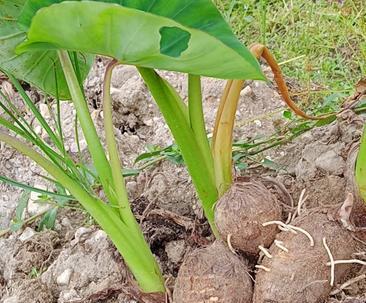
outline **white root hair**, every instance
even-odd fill
[[[232,234],[228,234],[227,239],[227,243],[229,248],[232,253],[236,254],[236,252],[231,243]]]
[[[285,247],[283,242],[278,240],[275,240],[274,243],[277,247],[284,251],[288,253],[289,252],[288,248]]]
[[[299,215],[301,214],[301,210],[303,205],[307,199],[308,197],[309,196],[304,197],[306,190],[305,188],[304,188],[301,193],[299,199],[297,209],[297,214]]]
[[[353,284],[363,280],[366,279],[366,274],[361,274],[363,275],[358,276],[347,281],[338,287],[339,288],[334,290],[329,294],[332,295],[336,295],[343,291],[346,288]]]
[[[335,274],[335,266],[334,259],[329,247],[328,246],[326,242],[326,238],[324,237],[322,241],[325,248],[328,254],[330,260],[331,272],[331,276],[330,285],[333,286],[334,286]]]
[[[359,264],[365,266],[366,266],[366,261],[364,261],[357,259],[352,259],[348,260],[334,260],[334,262],[332,262],[336,265],[341,264]],[[331,263],[329,262],[328,261],[327,266],[331,266]]]
[[[285,223],[286,224],[287,224],[291,223],[292,219],[292,214],[293,213],[289,212],[288,217]]]
[[[299,234],[294,230],[290,229],[282,227],[283,226],[278,226],[278,228],[282,231],[286,232],[290,232],[294,234]]]
[[[269,251],[267,250],[269,249],[267,249],[261,245],[259,245],[258,248],[262,251],[265,256],[271,259],[273,258]]]
[[[289,228],[288,229],[288,224],[286,223],[284,223],[280,221],[270,221],[268,222],[266,222],[262,224],[262,226],[266,226],[271,224],[264,225],[267,223],[278,222],[278,226],[278,228],[282,231],[286,232],[290,232],[294,234],[299,234],[296,231]],[[289,217],[290,219],[291,217],[291,212]],[[281,222],[282,223],[280,224],[279,222]]]
[[[268,222],[262,223],[262,226],[266,226],[275,224],[287,229],[300,232],[304,234],[310,241],[310,246],[314,247],[314,240],[312,236],[305,230],[299,227],[294,226],[289,224],[286,224],[280,221],[270,221]]]
[[[310,234],[310,233],[303,229],[295,226],[289,225],[288,226],[289,228],[302,233],[307,236],[310,241],[310,246],[313,247],[315,245],[313,237]]]
[[[262,265],[255,265],[255,268],[265,270],[263,271],[270,272],[271,271],[270,268],[266,267]]]

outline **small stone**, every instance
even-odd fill
[[[43,117],[46,118],[46,119],[51,117],[49,109],[47,105],[43,103],[41,104],[40,105],[40,112]]]
[[[342,175],[344,172],[346,164],[342,157],[341,157],[333,150],[329,150],[323,154],[318,157],[315,162],[316,167],[317,167],[333,175]]]
[[[123,293],[119,294],[119,295],[117,299],[117,302],[115,303],[138,303],[137,301],[133,300],[130,299],[129,296]]]
[[[102,230],[99,230],[97,231],[93,234],[92,239],[93,240],[97,242],[102,241],[100,240],[104,240],[108,238],[107,234]]]
[[[1,86],[1,91],[11,99],[13,96],[14,98],[15,92],[11,83],[7,81],[3,81]]]
[[[38,135],[42,135],[42,127],[39,125],[38,125],[34,128],[34,132]]]
[[[62,225],[56,221],[54,225],[54,230],[58,232],[60,232],[62,229]]]
[[[70,221],[67,217],[63,218],[62,217],[61,225],[68,228],[72,228],[72,225]]]
[[[31,238],[32,238],[35,233],[35,232],[32,228],[28,227],[27,227],[19,237],[18,239],[22,242],[24,242]]]
[[[314,142],[314,138],[312,134],[310,133],[312,132],[308,132],[304,133],[301,137],[301,140],[305,141],[303,142],[306,143]]]
[[[92,111],[90,115],[92,119],[94,122],[98,121],[98,120],[101,116],[100,117],[101,111],[100,109],[96,109]]]
[[[79,301],[82,299],[78,294],[75,289],[73,289],[69,290],[61,291],[58,302],[62,303],[65,302],[65,303],[68,302]]]
[[[137,183],[136,181],[131,181],[126,183],[126,187],[127,191],[131,197],[136,197],[138,188]]]
[[[106,249],[109,247],[108,237],[106,233],[105,232],[101,230],[97,230],[96,232],[92,234],[92,235],[89,239],[85,240],[85,246],[88,247],[97,247],[101,250]]]
[[[74,240],[72,240],[76,242],[76,243],[84,241],[87,237],[93,230],[94,229],[89,228],[81,227],[76,230]]]
[[[253,91],[251,87],[247,85],[241,92],[240,95],[243,96],[249,96],[253,95]]]
[[[13,296],[11,297],[10,297],[6,299],[4,299],[3,303],[17,303],[19,302],[18,297],[14,296]]]
[[[59,286],[67,286],[69,284],[72,273],[73,272],[71,268],[69,268],[64,271],[57,277],[56,282]]]
[[[259,120],[254,120],[254,122],[258,127],[262,127],[262,122]]]
[[[27,211],[30,216],[33,216],[41,213],[46,211],[51,208],[51,205],[47,203],[43,202],[39,202],[39,198],[40,194],[36,192],[31,192],[30,197],[28,202]],[[47,190],[46,186],[45,186],[42,184],[35,184],[34,187],[45,190]]]
[[[165,250],[167,254],[170,261],[176,264],[180,262],[182,259],[184,255],[185,251],[185,241],[183,240],[179,240],[175,241],[172,241],[167,244],[165,248]]]
[[[145,125],[150,127],[153,126],[153,119],[145,119],[147,120],[143,120],[143,122]]]

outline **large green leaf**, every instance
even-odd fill
[[[61,0],[25,0],[25,3],[21,12],[21,13],[18,18],[18,26],[25,31],[27,31],[31,24],[32,20],[33,17],[38,10],[44,7],[50,6],[51,5],[57,3],[64,2]]]
[[[56,88],[55,77],[57,74],[59,97],[62,99],[69,99],[69,94],[65,79],[58,59],[57,54],[54,50],[43,50],[35,52],[18,55],[14,52],[17,45],[26,39],[26,33],[18,28],[17,23],[17,18],[26,0],[18,0],[14,1],[2,0],[0,3],[0,69],[12,74],[17,78],[25,81],[52,95],[56,95]],[[91,65],[91,56],[83,56],[79,55],[81,76],[85,77]]]
[[[21,22],[24,27],[28,26],[32,18],[32,22],[28,34],[28,41],[19,47],[19,51],[46,49],[61,49],[75,50],[109,56],[117,59],[123,63],[152,68],[177,71],[221,78],[244,79],[263,79],[258,63],[246,48],[241,45],[210,0],[153,0],[97,1],[66,1],[43,8],[34,15],[41,4],[31,5],[33,1],[28,1],[28,9],[24,11]],[[44,5],[60,1],[42,1]]]

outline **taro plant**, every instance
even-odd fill
[[[50,1],[19,0],[0,2],[0,68],[12,79],[20,93],[24,93],[16,78],[26,81],[59,99],[72,99],[92,159],[106,197],[102,199],[83,179],[83,175],[63,147],[61,132],[52,130],[28,97],[23,95],[25,102],[50,137],[52,143],[47,143],[33,134],[31,127],[25,123],[17,123],[17,119],[4,107],[6,118],[1,118],[0,122],[10,133],[0,131],[0,140],[32,159],[69,192],[94,218],[107,233],[123,257],[143,292],[165,292],[165,287],[161,272],[130,209],[118,152],[113,132],[110,84],[113,68],[119,64],[135,65],[146,83],[165,118],[185,161],[213,232],[217,235],[214,222],[213,207],[219,196],[220,188],[217,184],[215,160],[206,133],[202,107],[201,76],[207,76],[228,79],[264,79],[256,59],[235,37],[211,1],[207,0],[140,1],[136,0],[118,1]],[[82,82],[88,71],[94,53],[112,58],[107,68],[104,81],[103,103],[105,134],[107,147],[105,152],[93,124],[82,88]],[[189,98],[187,106],[172,86],[157,73],[154,69],[171,70],[188,74]]]
[[[319,119],[307,115],[297,108],[290,98],[279,67],[270,52],[263,45],[253,45],[250,52],[236,38],[210,0],[173,0],[168,3],[164,0],[84,1],[19,0],[1,2],[0,35],[0,68],[8,75],[24,98],[26,104],[49,136],[52,142],[48,144],[33,134],[30,125],[20,123],[8,108],[4,107],[7,119],[1,118],[0,123],[23,140],[0,131],[0,139],[37,162],[52,178],[69,191],[73,198],[78,200],[108,234],[134,275],[143,292],[164,292],[165,288],[160,270],[130,209],[117,147],[113,133],[110,85],[113,68],[119,64],[127,64],[136,66],[160,109],[174,137],[193,181],[208,221],[214,234],[218,236],[214,221],[214,205],[232,184],[232,136],[236,111],[240,93],[246,79],[264,79],[256,58],[263,57],[271,66],[281,93],[291,109],[304,118]],[[16,78],[29,82],[58,99],[72,99],[89,151],[106,198],[102,200],[84,179],[83,175],[63,147],[61,129],[56,126],[56,133],[51,129],[22,89]],[[107,56],[112,59],[105,72],[103,99],[104,124],[107,147],[105,152],[93,124],[82,88],[82,84],[95,54]],[[201,76],[229,79],[218,110],[212,143],[207,140],[202,104],[201,87]],[[183,72],[188,75],[189,96],[187,105],[174,89],[155,69]]]
[[[30,126],[17,123],[11,111],[4,109],[9,118],[0,120],[1,124],[24,141],[0,131],[0,139],[37,162],[49,175],[70,192],[95,219],[108,234],[129,267],[144,292],[163,292],[165,288],[161,273],[154,258],[130,209],[118,152],[113,132],[110,84],[113,68],[119,64],[127,64],[136,66],[160,109],[172,133],[193,181],[208,221],[214,234],[218,236],[214,221],[214,205],[232,184],[232,136],[236,111],[240,93],[246,79],[264,79],[256,58],[263,57],[271,66],[281,93],[291,109],[304,118],[319,119],[307,115],[297,108],[290,98],[279,67],[270,52],[263,45],[253,45],[250,52],[235,37],[211,1],[207,0],[175,0],[167,2],[163,0],[85,1],[18,0],[1,2],[0,35],[0,67],[13,81],[18,91],[23,95],[25,102],[52,140],[51,146],[34,135]],[[59,128],[54,132],[39,113],[15,78],[29,82],[58,99],[72,99],[92,159],[106,197],[103,201],[84,180],[82,174],[62,145],[62,133]],[[112,59],[105,72],[103,99],[104,123],[107,151],[103,148],[91,118],[82,88],[82,84],[95,54],[107,56]],[[203,113],[201,90],[201,76],[229,79],[218,110],[212,143],[207,138]],[[187,105],[174,89],[155,69],[183,72],[188,75],[189,96]],[[34,149],[29,143],[39,148]]]

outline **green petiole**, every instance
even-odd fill
[[[365,165],[366,161],[366,125],[362,136],[358,154],[355,171],[355,175],[358,186],[362,199],[366,202],[366,167]]]
[[[230,187],[232,183],[232,150],[233,132],[235,120],[235,113],[236,113],[240,96],[240,92],[245,81],[239,80],[231,80],[228,81],[223,94],[217,114],[212,142],[212,152],[214,160],[215,173],[216,177],[216,186],[221,197]]]
[[[160,109],[173,135],[176,142],[179,147],[200,199],[207,219],[211,227],[214,234],[218,236],[217,229],[214,222],[214,205],[218,199],[218,194],[212,173],[212,168],[208,166],[207,156],[201,151],[201,147],[197,140],[191,127],[189,118],[183,102],[179,96],[169,84],[157,74],[154,70],[140,67],[138,69]]]
[[[214,163],[209,142],[207,136],[203,111],[201,80],[199,76],[188,74],[188,103],[190,123],[193,132],[195,136],[197,142],[200,148],[201,153],[204,157],[208,171],[207,177],[212,178],[211,182],[214,182],[215,178]]]
[[[118,204],[114,193],[113,192],[113,179],[110,165],[107,159],[91,117],[89,111],[85,98],[75,73],[74,68],[67,51],[58,51],[59,57],[72,98],[84,135],[88,145],[88,148],[99,176],[109,202],[117,206]]]

